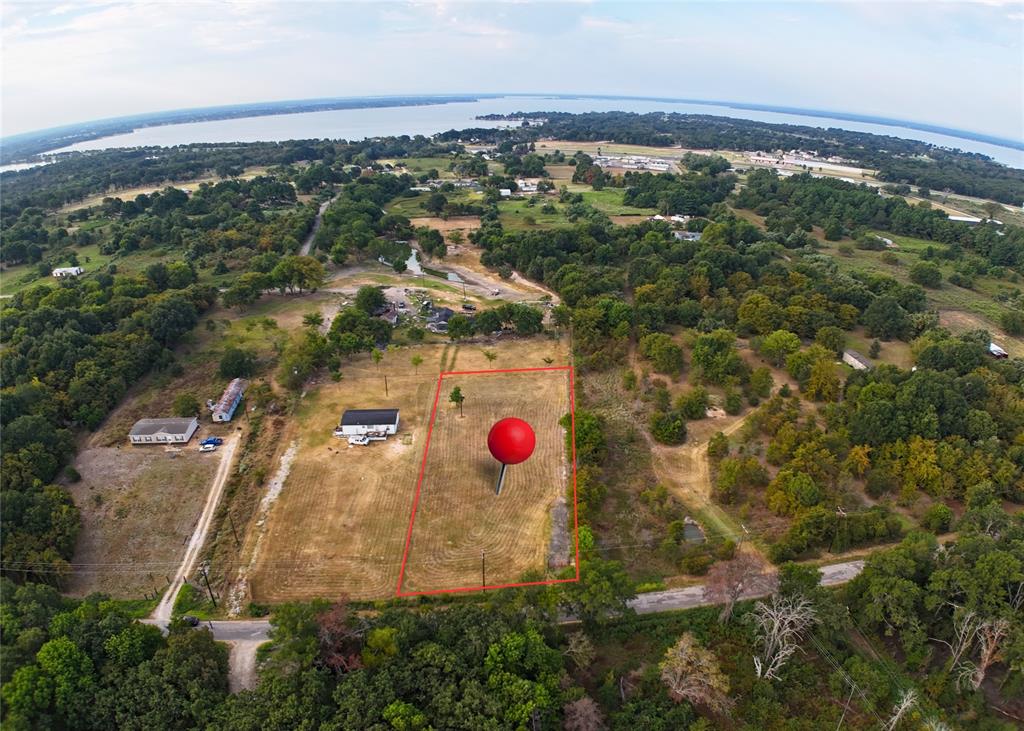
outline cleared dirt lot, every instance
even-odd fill
[[[82,514],[82,526],[73,560],[77,567],[69,581],[68,592],[73,595],[84,595],[94,591],[107,593],[116,598],[137,598],[165,587],[169,577],[174,575],[205,500],[210,483],[220,461],[218,453],[199,454],[194,441],[180,452],[170,452],[159,446],[141,447],[94,447],[81,451],[76,463],[82,481],[69,485],[69,489]]]
[[[307,395],[293,426],[297,449],[283,487],[269,511],[261,544],[248,579],[252,601],[268,603],[345,595],[355,599],[387,598],[395,594],[408,524],[439,372],[443,370],[545,366],[544,357],[559,365],[568,362],[565,342],[542,337],[523,341],[453,345],[431,345],[388,352],[378,370],[366,356],[345,368],[343,381],[325,383]],[[351,447],[331,434],[345,408],[400,408],[400,434],[367,447]],[[410,364],[414,354],[424,358],[418,370]],[[484,349],[497,354],[495,362],[488,361]],[[384,390],[384,374],[388,375],[388,394]]]
[[[564,431],[557,421],[569,411],[569,372],[557,371],[452,375],[444,376],[414,522],[402,592],[430,591],[483,586],[481,555],[486,557],[486,586],[518,582],[526,571],[546,572],[546,555],[552,529],[564,530],[564,526],[552,526],[551,510],[565,494],[571,467],[565,455]],[[491,425],[507,415],[524,419],[533,426],[538,441],[533,455],[524,463],[510,467],[501,496],[493,494],[499,465],[488,452],[486,438]],[[458,385],[465,397],[464,414],[448,401],[449,392]]]

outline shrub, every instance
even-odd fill
[[[930,288],[936,288],[940,286],[942,279],[941,271],[938,266],[930,262],[921,261],[914,264],[911,268],[909,273],[909,277],[911,281],[922,286]]]
[[[176,416],[183,417],[196,416],[199,412],[199,404],[195,396],[190,393],[182,393],[175,397],[172,408],[173,412]]]
[[[255,354],[251,351],[235,347],[229,347],[225,351],[220,361],[218,370],[220,377],[230,379],[250,376],[255,372],[256,366]]]
[[[675,405],[677,410],[688,420],[704,419],[709,402],[707,390],[702,387],[697,387],[678,398]]]
[[[887,493],[895,491],[898,487],[898,480],[890,473],[884,470],[878,469],[873,469],[868,474],[865,487],[867,494],[873,498],[878,499]]]
[[[681,562],[681,570],[685,573],[693,575],[705,575],[713,562],[712,558],[706,554],[702,553],[694,553],[684,557]]]
[[[682,444],[686,439],[687,434],[686,423],[682,415],[678,412],[664,412],[658,411],[651,416],[650,425],[651,433],[655,440],[661,443],[672,445]]]
[[[64,474],[66,478],[69,482],[75,483],[81,481],[81,475],[73,465],[67,465],[64,469]]]
[[[729,445],[728,438],[720,431],[714,434],[709,441],[707,449],[708,455],[710,459],[715,460],[721,459],[729,454]]]
[[[741,394],[735,390],[731,390],[726,393],[724,403],[724,408],[727,414],[732,415],[737,415],[742,411],[743,405]]]
[[[1000,318],[1000,324],[1007,334],[1015,336],[1024,335],[1024,313],[1017,311],[1009,311],[1003,313]]]
[[[921,519],[921,526],[936,534],[944,532],[948,530],[952,522],[954,516],[952,510],[944,504],[940,503],[935,503],[928,508]]]

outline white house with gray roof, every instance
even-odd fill
[[[198,429],[198,417],[186,417],[184,418],[170,418],[142,419],[136,422],[129,434],[131,444],[186,444]]]

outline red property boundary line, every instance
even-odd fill
[[[464,371],[444,371],[439,374],[418,478],[414,495],[395,597],[403,597],[455,593],[578,582],[580,578],[576,452],[575,433],[575,386],[573,366],[551,366],[545,367]],[[403,592],[402,588],[406,566],[411,548],[412,533],[425,473],[426,463],[437,412],[442,383],[446,376],[483,375],[525,372],[569,372],[569,387],[573,505],[575,560],[575,577],[571,578],[540,581],[507,583],[420,591]]]

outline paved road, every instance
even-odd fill
[[[181,563],[173,580],[151,616],[156,623],[164,625],[170,620],[175,599],[185,580],[194,570],[196,560],[204,542],[228,477],[239,438],[235,435],[226,438],[219,450],[221,461],[208,494],[206,503],[188,544]]]
[[[232,692],[253,687],[256,681],[256,648],[269,639],[270,621],[262,620],[224,620],[204,622],[202,626],[208,627],[217,640],[227,642],[230,646],[230,668],[229,681]],[[689,587],[642,594],[629,603],[638,614],[651,614],[692,608],[713,604],[705,598],[703,584]],[[822,585],[831,586],[843,583],[852,579],[863,569],[864,560],[856,560],[822,567]],[[154,618],[150,623],[166,626],[166,620],[160,622]],[[743,598],[755,598],[761,594],[753,592]]]
[[[647,614],[685,609],[712,604],[706,599],[703,584],[690,587],[642,594],[631,602],[632,608],[639,614]],[[846,582],[855,577],[863,569],[864,563],[862,559],[849,562],[822,567],[822,585],[831,586]],[[744,595],[744,599],[756,598],[765,594],[762,592],[755,591]]]
[[[337,195],[324,202],[320,206],[317,214],[314,220],[313,226],[306,238],[303,242],[300,249],[300,254],[304,256],[309,256],[313,241],[322,224],[322,218],[324,213],[331,203],[337,199]]]

